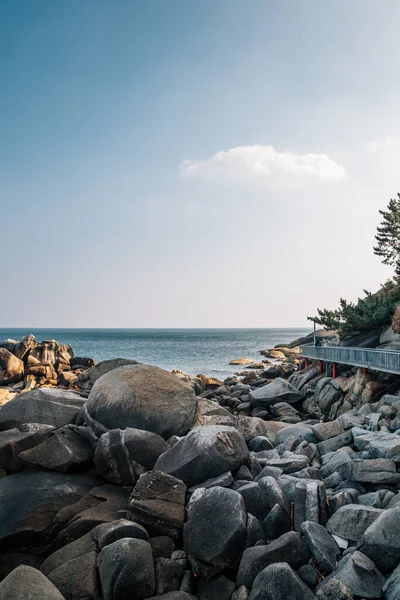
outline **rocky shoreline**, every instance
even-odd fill
[[[223,381],[164,370],[123,358],[95,363],[91,358],[75,357],[71,347],[52,341],[39,342],[32,337],[0,344],[0,600],[141,600],[157,598],[167,600],[303,600],[400,599],[400,381],[397,377],[342,368],[335,379],[315,365],[299,370],[297,345],[303,341],[263,351],[259,366],[235,358],[244,371]]]

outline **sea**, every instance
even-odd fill
[[[288,343],[311,332],[309,328],[205,329],[45,329],[23,328],[0,328],[0,340],[9,339],[18,339],[32,333],[38,341],[53,339],[63,344],[71,345],[76,356],[90,357],[97,361],[118,357],[135,359],[139,362],[158,366],[169,371],[177,369],[189,374],[203,373],[209,377],[224,378],[246,368],[228,365],[231,360],[236,358],[249,357],[260,363],[260,350],[272,348],[277,344]]]

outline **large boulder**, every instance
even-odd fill
[[[371,559],[381,571],[386,572],[390,571],[399,564],[400,558],[400,539],[399,535],[400,527],[400,506],[383,511],[377,518],[365,531],[358,545],[361,552]]]
[[[38,471],[24,471],[0,479],[0,551],[16,547],[20,549],[45,546],[50,540],[55,518],[60,509],[78,501],[95,486],[98,480],[90,475],[68,475],[57,473]]]
[[[278,562],[267,567],[260,572],[255,579],[252,589],[247,600],[315,600],[315,596],[307,586],[286,562]]]
[[[326,526],[327,530],[332,534],[354,542],[358,541],[370,525],[382,514],[382,510],[374,507],[352,504],[348,504],[338,509],[329,519]]]
[[[67,472],[82,470],[93,462],[93,450],[88,440],[81,434],[74,430],[65,427],[57,430],[49,435],[49,437],[36,446],[20,453],[19,458],[25,463],[32,466],[45,468],[52,471]]]
[[[32,567],[23,565],[16,568],[0,583],[0,600],[65,600],[64,596],[58,590],[40,571]]]
[[[244,439],[240,433],[234,428],[226,426],[204,426],[192,430],[187,436],[180,440],[167,452],[161,455],[155,464],[155,469],[168,473],[182,480],[190,487],[229,471],[236,470],[249,459],[249,452]]]
[[[139,539],[123,538],[103,548],[98,557],[98,565],[103,597],[108,600],[143,600],[152,596],[155,591],[155,576],[151,546],[147,541]]]
[[[61,565],[49,574],[48,578],[66,598],[66,600],[101,600],[98,579],[97,567],[96,563],[97,559],[97,552],[92,550]]]
[[[194,572],[207,580],[219,572],[236,565],[245,546],[247,535],[247,516],[243,499],[236,491],[224,488],[215,487],[205,491],[190,507],[188,513],[188,519],[184,527],[184,544]]]
[[[0,347],[0,385],[6,385],[10,383],[21,381],[23,379],[24,371],[24,365],[23,361],[18,358],[8,350]]]
[[[94,460],[98,473],[102,475],[106,481],[119,485],[134,485],[137,479],[148,469],[152,469],[158,457],[170,448],[162,437],[154,433],[132,428],[123,429],[114,429],[101,436],[94,455]]]
[[[330,573],[335,569],[340,552],[339,548],[333,538],[323,526],[315,522],[309,521],[302,522],[302,529],[305,540],[309,547],[313,555],[319,569],[325,572]]]
[[[370,600],[381,598],[383,587],[385,583],[385,578],[370,559],[359,551],[356,551],[351,554],[345,555],[339,563],[336,570],[322,581],[319,587],[320,591],[324,589],[331,579],[336,579],[346,586],[355,597]]]
[[[357,449],[361,451],[366,451],[373,458],[385,458],[394,460],[396,462],[400,462],[400,436],[383,431],[375,432],[365,432],[357,430],[354,436],[354,442]]]
[[[268,407],[276,403],[285,402],[292,404],[299,402],[302,398],[302,394],[291,384],[287,381],[281,378],[276,378],[274,381],[258,388],[250,392],[250,400],[253,406],[259,406]]]
[[[28,423],[38,423],[51,425],[57,427],[62,427],[67,424],[74,422],[79,412],[85,403],[85,399],[77,393],[65,390],[48,388],[38,388],[29,392],[19,395],[0,408],[0,430],[8,429],[12,427],[18,427],[23,424]]]
[[[277,539],[266,545],[256,546],[245,550],[241,559],[237,576],[237,586],[244,585],[249,588],[251,588],[255,579],[260,572],[268,566],[274,563],[285,561],[296,570],[309,562],[310,556],[310,552],[306,544],[301,538],[301,534],[293,531],[284,534]]]
[[[32,343],[32,346],[24,354],[24,360],[26,363],[29,371],[31,366],[39,365],[42,366],[50,366],[57,370],[61,369],[66,366],[69,367],[74,355],[71,346],[67,345],[62,345],[54,340],[44,340],[38,344],[38,342]],[[16,352],[18,352],[20,348],[16,347]]]
[[[195,417],[197,403],[195,395],[191,387],[170,373],[153,366],[137,364],[121,367],[108,372],[96,381],[89,395],[88,401],[85,407],[85,415],[88,422],[97,434],[102,434],[111,429],[122,429],[129,427],[154,432],[167,439],[173,435],[186,435]]]

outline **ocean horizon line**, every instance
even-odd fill
[[[274,330],[313,329],[309,327],[296,325],[290,326],[270,326],[262,327],[242,326],[220,327],[58,327],[56,326],[52,327],[48,326],[44,327],[38,326],[7,326],[0,326],[0,330],[15,330],[28,329],[34,331],[47,331],[45,330],[66,331],[72,330],[79,331],[104,330],[105,331],[149,331],[153,330],[162,331],[194,331],[229,331],[242,329],[245,330]]]

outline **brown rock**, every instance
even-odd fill
[[[232,365],[246,365],[251,364],[253,363],[253,359],[249,358],[238,358],[240,359],[235,359],[231,360],[229,364]]]
[[[8,350],[5,348],[0,348],[0,385],[7,385],[5,384],[21,381],[23,378],[24,370],[24,366],[23,362]]]
[[[283,359],[285,358],[285,354],[280,350],[271,349],[267,349],[260,352],[261,354],[270,358],[279,359]]]
[[[32,349],[38,345],[38,342],[36,342],[35,337],[31,334],[22,338],[17,342],[12,350],[13,354],[25,362],[25,360]]]
[[[0,406],[2,406],[14,398],[17,394],[17,393],[12,390],[13,389],[6,387],[8,388],[0,388]]]
[[[58,379],[59,383],[67,387],[75,384],[78,378],[78,374],[74,371],[64,371],[60,373],[59,372]]]

